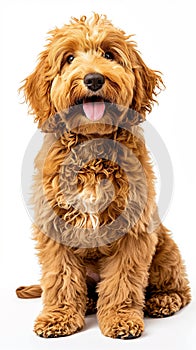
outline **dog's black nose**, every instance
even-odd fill
[[[105,81],[105,79],[103,75],[99,73],[88,73],[84,78],[84,84],[92,91],[96,91],[100,89],[103,85]]]

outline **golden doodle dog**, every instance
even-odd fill
[[[34,238],[37,242],[38,255],[42,270],[41,286],[33,286],[26,290],[22,288],[17,291],[19,297],[43,296],[43,310],[35,321],[34,331],[41,337],[57,337],[69,335],[81,330],[84,325],[86,314],[96,311],[100,328],[105,337],[128,339],[139,337],[144,329],[144,314],[154,317],[164,317],[172,315],[191,301],[190,290],[184,266],[178,248],[159,218],[155,201],[154,175],[140,124],[151,110],[157,94],[163,83],[159,72],[149,69],[142,60],[131,37],[113,26],[106,16],[95,14],[88,19],[84,16],[79,19],[73,18],[69,24],[51,31],[49,41],[45,49],[40,55],[38,64],[33,73],[26,79],[22,88],[40,129],[45,133],[43,145],[35,161],[35,168],[33,201],[35,213]]]

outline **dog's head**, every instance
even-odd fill
[[[135,43],[120,29],[116,29],[106,17],[95,14],[89,19],[83,16],[80,20],[72,19],[69,25],[65,25],[62,29],[55,29],[50,32],[51,37],[45,50],[40,55],[38,64],[35,70],[25,81],[23,87],[26,99],[29,103],[32,113],[34,114],[39,127],[43,127],[46,120],[58,113],[65,112],[68,116],[70,110],[74,111],[74,106],[81,106],[75,109],[76,113],[70,113],[71,118],[68,118],[68,122],[77,118],[77,114],[81,124],[93,123],[103,120],[107,123],[107,105],[111,105],[120,106],[116,109],[121,110],[130,108],[138,113],[142,119],[145,119],[146,112],[150,112],[156,95],[156,90],[162,82],[159,72],[150,69],[146,66],[135,47]]]

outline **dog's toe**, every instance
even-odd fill
[[[117,338],[118,339],[128,340],[133,339],[139,338],[141,336],[141,332],[139,335],[134,335],[130,333],[128,336],[124,336],[123,338],[123,335],[118,335]]]

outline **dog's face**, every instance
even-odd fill
[[[158,73],[150,69],[146,66],[136,50],[135,45],[123,31],[115,28],[106,17],[95,14],[92,18],[88,19],[83,16],[80,20],[74,19],[67,25],[60,29],[56,29],[50,32],[51,36],[50,40],[45,51],[40,54],[40,61],[34,72],[27,78],[23,87],[26,98],[30,104],[32,112],[36,115],[36,119],[39,123],[39,127],[43,126],[45,121],[51,116],[63,111],[68,113],[71,107],[80,105],[77,110],[77,114],[81,124],[93,123],[103,120],[106,124],[108,119],[107,106],[111,104],[116,104],[118,110],[121,110],[130,108],[136,111],[145,119],[145,113],[151,111],[151,106],[154,100],[155,88],[159,86],[161,79]]]

